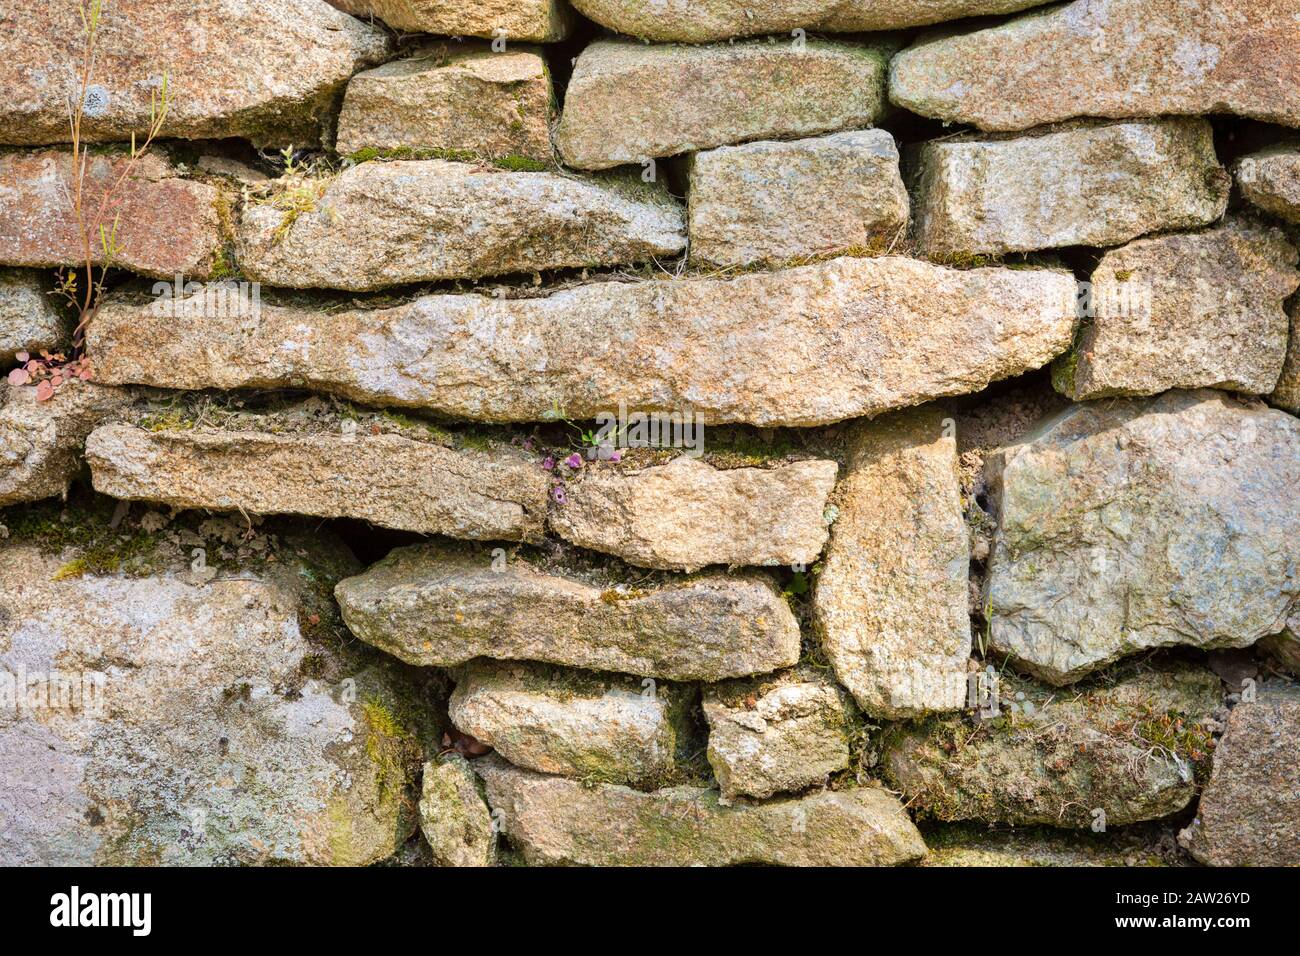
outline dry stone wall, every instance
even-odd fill
[[[76,0],[10,0],[0,23],[0,695],[0,864],[923,865],[1106,863],[1300,866],[1300,8],[1291,0],[526,0],[107,0],[88,26]]]

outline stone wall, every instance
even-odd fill
[[[1300,7],[1288,0],[533,0],[104,0],[90,66],[78,0],[8,0],[0,25],[0,547],[0,864],[33,864],[1300,864],[1300,198]]]

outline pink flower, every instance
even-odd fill
[[[555,459],[551,456],[547,456],[541,463],[542,468],[549,471],[554,469],[556,464]]]
[[[565,464],[572,469],[579,469],[582,464],[582,456],[578,453],[574,453],[565,459]]]
[[[619,462],[621,459],[621,452],[616,450],[611,453],[608,460],[611,462]]]
[[[556,485],[552,491],[552,496],[556,503],[561,504],[565,504],[567,501],[567,495],[565,489],[562,485]]]

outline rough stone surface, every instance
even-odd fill
[[[1195,768],[1208,758],[1212,737],[1204,723],[1221,702],[1221,681],[1209,670],[1183,665],[1125,675],[1066,695],[1003,676],[1000,717],[973,725],[968,718],[957,715],[930,718],[922,723],[895,724],[884,734],[882,764],[887,774],[916,812],[941,820],[966,820],[1088,828],[1100,821],[1112,826],[1159,818],[1179,811],[1196,797]],[[1164,718],[1171,714],[1183,719],[1183,729],[1175,732]],[[1020,712],[1007,713],[1013,703]]]
[[[1300,687],[1287,684],[1265,684],[1258,689],[1256,701],[1240,703],[1231,711],[1225,732],[1214,755],[1213,768],[1193,822],[1182,837],[1191,853],[1201,862],[1213,866],[1300,866]]]
[[[803,797],[752,805],[720,806],[718,792],[685,785],[646,793],[611,784],[587,788],[577,781],[520,770],[491,757],[477,761],[474,768],[485,780],[490,805],[501,814],[502,832],[521,850],[526,861],[535,865],[565,865],[718,866],[744,864],[846,866],[883,866],[915,861],[926,854],[924,842],[899,801],[884,790],[873,788],[821,792]]]
[[[722,266],[775,265],[803,257],[832,255],[855,249],[887,249],[904,235],[909,219],[909,199],[899,171],[899,156],[892,136],[885,130],[862,130],[788,142],[762,142],[696,153],[691,163],[689,198],[690,255],[693,260]]]
[[[846,441],[848,468],[832,499],[837,515],[812,601],[815,624],[825,653],[839,679],[868,714],[891,719],[918,716],[928,712],[959,709],[964,704],[971,637],[967,595],[970,548],[963,515],[955,438],[938,409],[912,410],[854,426]]]
[[[622,34],[658,42],[706,42],[736,37],[789,32],[801,28],[811,32],[866,32],[898,29],[970,17],[1008,13],[1039,5],[1047,0],[842,0],[658,0],[573,0],[573,6],[588,18]]]
[[[107,232],[117,221],[115,266],[154,277],[171,279],[179,273],[192,280],[209,278],[218,261],[224,241],[219,210],[224,198],[215,186],[183,179],[160,153],[148,152],[114,193],[113,210],[101,222]],[[47,267],[84,264],[83,243],[71,199],[74,190],[69,153],[53,150],[0,154],[0,265]],[[90,227],[103,196],[126,172],[127,157],[118,153],[100,154],[88,157],[85,202]],[[103,245],[96,230],[90,247],[95,265],[105,264]]]
[[[129,400],[121,390],[78,381],[71,381],[59,387],[49,400],[37,401],[35,386],[12,386],[0,383],[0,505],[64,496],[70,483],[80,469],[82,448],[88,434],[106,417],[127,404]]]
[[[310,591],[312,580],[326,582],[352,565],[344,544],[331,539],[288,538],[278,561],[225,569],[204,584],[193,581],[188,546],[162,543],[149,555],[149,571],[81,572],[76,551],[46,553],[34,544],[10,540],[0,551],[0,677],[22,674],[48,688],[57,675],[74,681],[73,707],[47,705],[43,691],[0,713],[0,758],[6,784],[0,791],[0,865],[97,865],[368,864],[391,855],[415,830],[414,775],[419,766],[420,736],[398,716],[412,695],[392,666],[346,642],[344,632],[308,622],[332,611]],[[95,674],[102,682],[98,694],[82,692]]]
[[[924,252],[933,257],[1022,252],[1076,245],[1116,246],[1149,232],[1198,228],[1217,220],[1226,209],[1231,180],[1217,163],[1210,124],[1200,118],[1103,124],[1068,124],[1014,137],[970,135],[928,142],[921,150],[921,176],[915,212],[917,238]]]
[[[1300,299],[1292,303],[1289,313],[1289,339],[1286,354],[1281,372],[1274,390],[1268,397],[1271,403],[1296,415],[1300,415]]]
[[[505,53],[493,53],[487,43],[429,45],[412,56],[357,74],[348,85],[338,125],[336,151],[347,156],[363,150],[432,150],[487,159],[523,159],[550,164],[552,157],[550,137],[551,83],[545,62],[536,48],[509,48]]]
[[[128,297],[107,300],[90,327],[88,340],[100,381],[177,388],[311,388],[378,404],[428,407],[457,420],[544,421],[560,408],[573,420],[591,419],[624,403],[629,411],[691,411],[709,424],[816,425],[980,390],[993,381],[1040,367],[1070,347],[1076,318],[1077,285],[1070,274],[1048,270],[946,269],[913,259],[851,259],[728,280],[704,279],[592,284],[534,299],[506,300],[477,295],[434,295],[385,310],[328,310],[264,301],[259,310],[206,312],[199,293],[175,302],[174,318]]]
[[[775,585],[765,576],[706,574],[633,591],[592,584],[578,575],[544,570],[517,556],[495,571],[491,554],[428,545],[398,549],[361,575],[341,582],[336,592],[346,622],[358,637],[412,664],[443,667],[462,664],[477,656],[528,660],[671,679],[711,681],[772,671],[794,664],[800,655],[799,625]]]
[[[1068,830],[1040,827],[995,830],[978,823],[928,824],[922,833],[931,851],[919,865],[927,867],[1162,867],[1183,862],[1178,849],[1174,830],[1154,824],[1128,826],[1121,829],[1095,833],[1085,830]]]
[[[612,175],[587,180],[550,172],[513,172],[442,160],[360,163],[318,187],[323,191],[310,212],[282,211],[274,202],[246,205],[238,228],[240,266],[248,278],[284,288],[334,288],[358,291],[433,280],[478,277],[557,268],[616,265],[675,255],[685,247],[685,214],[663,185],[644,185],[635,177]]]
[[[1258,404],[1242,404],[1217,391],[1172,392],[1157,397],[1072,406],[988,462],[998,526],[987,581],[993,655],[1055,685],[1066,684],[1127,654],[1155,647],[1184,644],[1208,649],[1245,647],[1282,630],[1300,594],[1300,419]]]
[[[0,268],[0,362],[8,364],[13,361],[16,353],[24,351],[36,356],[41,351],[57,352],[71,339],[72,323],[55,308],[50,297],[48,284],[34,271]]]
[[[1084,324],[1076,347],[1053,366],[1058,389],[1075,400],[1154,394],[1173,388],[1213,387],[1266,395],[1276,386],[1287,349],[1290,325],[1282,304],[1300,285],[1297,250],[1281,229],[1247,220],[1236,220],[1198,234],[1157,236],[1105,253],[1092,276],[1091,305],[1096,314]]]
[[[806,460],[778,463],[771,467],[720,469],[685,454],[666,464],[642,468],[609,466],[584,469],[567,487],[567,500],[551,509],[550,526],[557,534],[578,546],[616,555],[631,564],[664,570],[692,571],[715,563],[735,566],[811,564],[821,552],[828,535],[825,504],[835,482],[838,465],[831,460]]]
[[[1228,112],[1283,125],[1300,126],[1300,86],[1294,82],[1300,47],[1293,0],[1077,0],[985,29],[966,33],[941,32],[898,54],[891,65],[890,92],[893,103],[922,115],[975,125],[984,130],[1018,130],[1080,116],[1120,118]]]
[[[448,704],[449,716],[457,728],[488,745],[516,766],[591,782],[641,785],[668,778],[674,771],[679,748],[685,743],[689,698],[682,689],[629,678],[601,677],[516,662],[509,663],[481,660],[465,666]]]
[[[579,56],[565,98],[555,142],[566,163],[581,169],[600,169],[755,139],[807,136],[873,124],[884,115],[887,49],[810,39],[802,50],[790,42],[751,41],[707,46],[646,45],[630,39],[600,39],[587,46]]]
[[[1274,147],[1242,158],[1235,166],[1236,179],[1244,197],[1260,209],[1293,223],[1300,223],[1300,145],[1288,144]]]
[[[362,18],[376,18],[397,30],[452,36],[467,36],[489,38],[501,36],[508,41],[553,42],[564,39],[571,27],[573,19],[564,0],[326,0],[335,7]]]
[[[178,508],[197,508],[261,514],[291,513],[329,518],[360,518],[384,527],[479,540],[541,540],[549,489],[547,476],[534,461],[505,445],[488,451],[452,449],[391,434],[353,434],[288,435],[207,427],[152,430],[123,422],[97,428],[85,444],[96,490],[120,499],[156,501]]]
[[[752,679],[732,681],[710,686],[703,693],[703,711],[709,726],[707,757],[726,801],[745,796],[759,799],[825,785],[830,774],[849,767],[852,704],[832,680],[812,670],[795,670],[766,680]]]
[[[1300,606],[1298,606],[1287,622],[1287,626],[1279,633],[1262,639],[1257,646],[1272,655],[1292,673],[1300,677]]]
[[[260,146],[308,145],[320,141],[322,115],[329,113],[342,86],[357,69],[383,58],[391,46],[385,33],[313,0],[115,0],[103,4],[95,65],[82,132],[89,141],[129,141],[133,132],[143,137],[151,121],[151,106],[165,74],[170,98],[163,133],[166,138],[209,139],[244,136]],[[83,34],[78,2],[74,0],[7,0],[0,21],[0,88],[7,92],[0,106],[0,143],[27,145],[70,141],[68,102],[80,93]]]
[[[420,827],[437,865],[449,867],[484,867],[494,865],[496,854],[496,835],[489,809],[480,790],[479,780],[466,759],[456,754],[450,754],[424,764],[422,794],[419,805]]]

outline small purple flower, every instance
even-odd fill
[[[525,450],[530,451],[534,449],[535,445],[534,441],[532,437],[526,437],[523,441],[523,446]]]
[[[552,496],[555,502],[559,504],[565,504],[567,501],[567,495],[564,486],[560,485],[556,485],[552,490]]]
[[[582,464],[582,456],[578,453],[574,453],[565,459],[565,464],[572,469],[579,469]]]
[[[621,459],[621,452],[616,450],[611,453],[608,460],[611,462],[619,462]]]
[[[544,470],[552,471],[556,465],[555,459],[551,456],[547,456],[542,462],[541,465]]]

